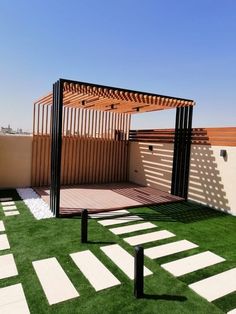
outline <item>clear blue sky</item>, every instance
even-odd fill
[[[197,103],[194,115],[194,126],[236,126],[236,0],[85,0],[39,0],[0,0],[0,126],[10,124],[15,128],[31,129],[32,121],[32,101],[49,91],[52,83],[60,77],[123,87],[194,99]],[[169,127],[173,125],[174,110],[141,115],[134,117],[132,127],[137,128]]]

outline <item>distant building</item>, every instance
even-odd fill
[[[1,135],[30,135],[31,133],[24,131],[20,128],[17,128],[17,130],[13,130],[10,126],[10,125],[9,123],[8,127],[1,127],[0,134]]]

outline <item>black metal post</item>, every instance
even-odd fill
[[[51,177],[50,200],[50,206],[53,213],[56,217],[59,217],[60,205],[60,187],[61,165],[61,156],[62,134],[62,122],[63,100],[63,80],[59,79],[53,86],[53,98],[52,113],[51,142]]]
[[[171,194],[176,195],[177,176],[178,158],[178,154],[179,136],[179,125],[180,113],[180,109],[178,106],[176,109],[176,114],[175,129],[174,146],[173,166],[172,169],[172,179],[171,190]]]
[[[81,213],[81,243],[87,243],[88,237],[88,213],[87,209],[83,209]]]
[[[190,167],[191,151],[192,133],[192,122],[193,110],[193,106],[189,106],[188,109],[188,122],[186,138],[186,145],[185,162],[184,177],[183,196],[186,200],[188,196],[189,175]]]
[[[177,108],[176,115],[175,133],[174,154],[173,161],[172,176],[171,193],[184,198],[187,199],[189,178],[189,171],[191,148],[192,121],[192,115],[193,109],[192,105],[187,107],[183,107]]]
[[[144,266],[144,254],[143,247],[139,246],[138,246],[136,247],[135,248],[134,267],[134,294],[136,298],[142,298],[144,293],[144,282],[143,278],[144,270],[143,272]]]

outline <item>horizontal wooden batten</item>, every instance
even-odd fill
[[[199,145],[225,146],[236,146],[236,127],[225,127],[221,128],[192,128],[192,144]],[[130,130],[129,139],[131,141],[144,142],[167,143],[174,143],[174,138],[175,134],[174,129],[151,129],[147,130]]]

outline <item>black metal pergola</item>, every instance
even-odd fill
[[[192,120],[194,101],[192,100],[167,96],[107,86],[63,79],[60,79],[53,84],[53,92],[50,96],[52,101],[51,146],[51,176],[50,199],[50,207],[55,216],[59,217],[60,213],[61,163],[62,135],[62,126],[64,98],[65,91],[69,91],[74,95],[78,94],[77,101],[70,104],[74,106],[90,109],[92,100],[94,102],[91,109],[126,113],[130,114],[176,108],[174,151],[171,190],[171,194],[181,197],[186,199],[188,194],[189,170],[190,163],[191,145]]]

